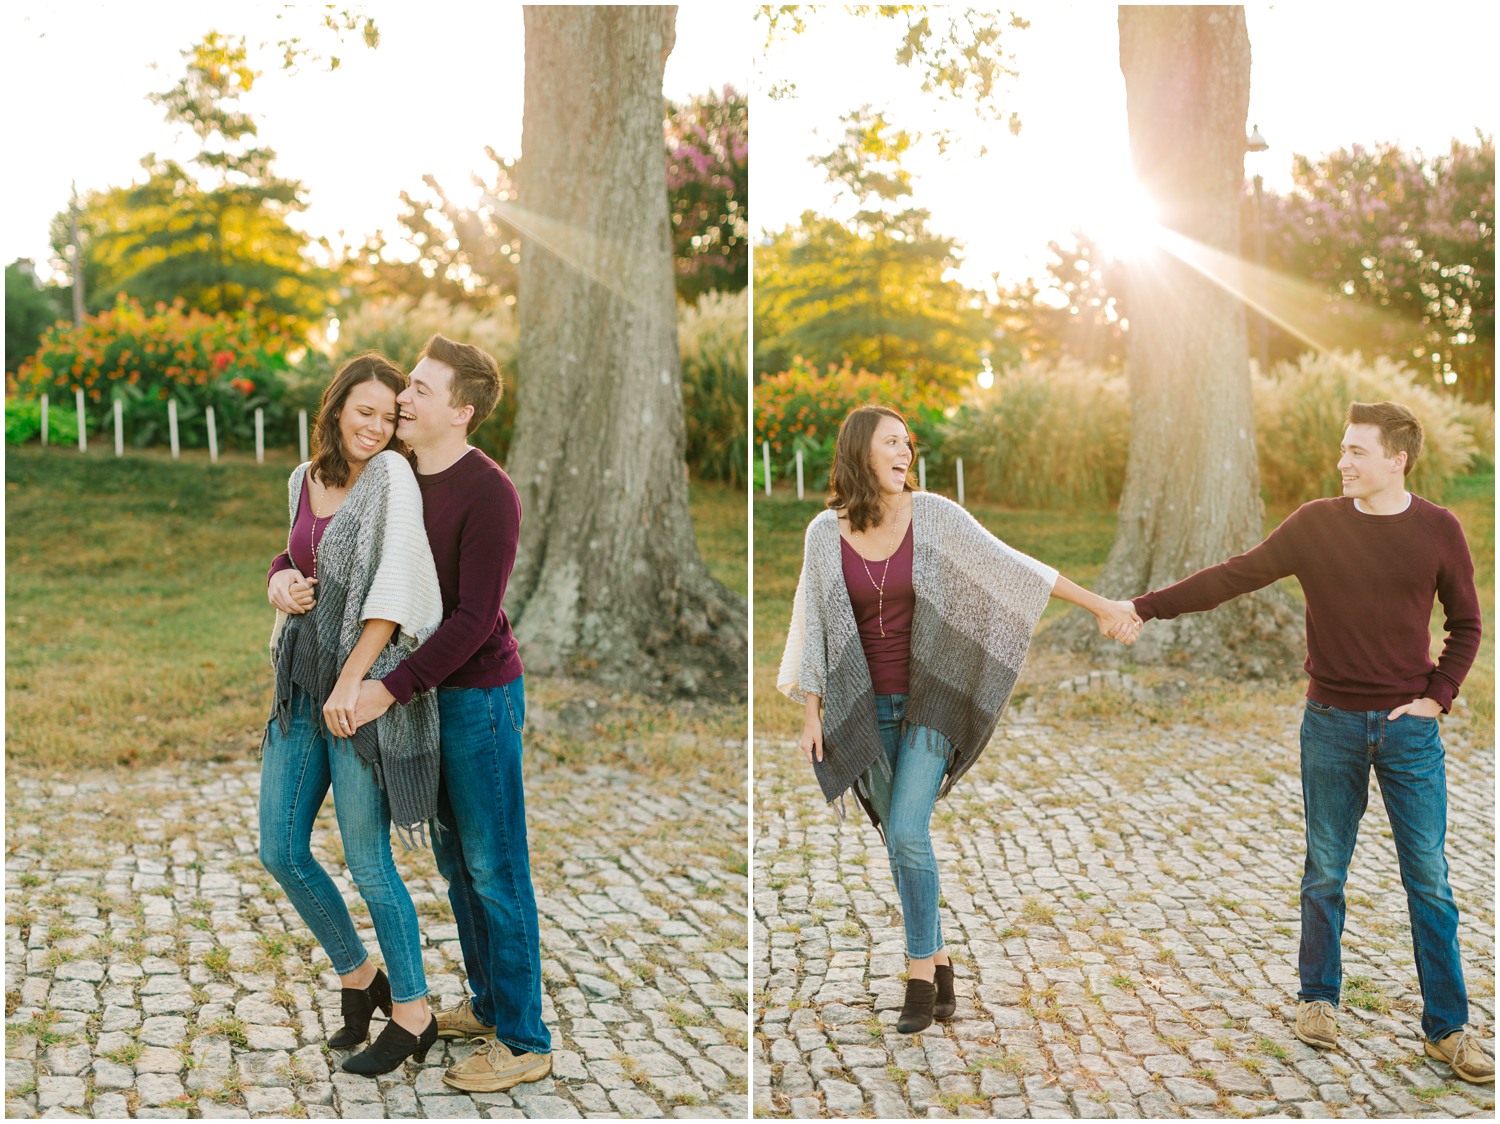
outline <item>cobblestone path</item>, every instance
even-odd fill
[[[1405,900],[1383,804],[1373,792],[1350,875],[1339,1052],[1316,1052],[1293,1037],[1303,833],[1296,748],[1300,705],[1273,712],[1274,737],[1183,724],[1165,728],[1129,718],[1044,723],[1030,700],[1010,716],[983,760],[935,811],[933,836],[943,882],[942,927],[956,966],[958,1009],[953,1019],[912,1037],[893,1031],[904,990],[904,943],[884,848],[852,800],[845,824],[823,802],[794,742],[757,743],[754,915],[756,1019],[754,1098],[756,1114],[797,1116],[1138,1117],[1283,1115],[1313,1117],[1494,1115],[1493,1088],[1466,1085],[1423,1054]],[[1450,725],[1445,731],[1450,804],[1448,845],[1473,1021],[1489,1039],[1494,1015],[1494,744],[1469,742]]]
[[[554,1075],[505,1093],[465,1095],[442,1084],[443,1070],[472,1049],[467,1043],[438,1044],[424,1063],[375,1080],[344,1074],[322,1040],[340,1025],[337,976],[256,856],[257,764],[239,762],[65,781],[9,779],[6,884],[6,1116],[185,1117],[394,1117],[747,1117],[747,963],[744,866],[718,861],[693,839],[746,839],[744,803],[692,781],[664,786],[618,770],[557,766],[531,770],[527,795],[546,987],[544,1015],[554,1034]],[[422,919],[427,980],[440,1005],[464,995],[460,948],[430,851],[400,853],[397,859]],[[344,869],[331,807],[325,807],[314,834],[314,850],[339,880],[359,926],[370,926]],[[373,929],[365,929],[367,947],[378,956]]]

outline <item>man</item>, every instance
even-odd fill
[[[433,636],[383,680],[364,682],[355,718],[361,725],[420,691],[439,688],[441,779],[434,848],[438,867],[446,879],[473,997],[436,1014],[441,1037],[492,1036],[490,1043],[446,1072],[445,1083],[469,1092],[494,1092],[549,1075],[552,1067],[550,1034],[542,1021],[538,918],[529,867],[521,762],[525,701],[521,658],[501,603],[517,550],[521,513],[518,493],[505,472],[466,439],[493,410],[502,390],[497,362],[481,349],[436,335],[428,342],[398,402],[400,413],[396,434],[414,453],[426,528],[437,569],[443,605],[443,621]]]
[[[1461,525],[1450,512],[1405,491],[1405,480],[1422,450],[1423,426],[1409,410],[1393,402],[1350,405],[1339,460],[1343,497],[1305,503],[1256,548],[1133,601],[1142,621],[1207,610],[1291,574],[1300,579],[1306,598],[1308,692],[1301,730],[1301,765],[1307,850],[1302,884],[1299,1006],[1294,1032],[1299,1039],[1321,1049],[1336,1046],[1335,1011],[1342,982],[1340,943],[1345,917],[1344,887],[1373,768],[1388,812],[1409,908],[1428,1055],[1449,1063],[1457,1077],[1476,1083],[1494,1082],[1494,1064],[1467,1030],[1468,1008],[1459,955],[1457,916],[1444,853],[1447,808],[1443,750],[1436,716],[1448,711],[1479,648],[1481,622],[1471,560]],[[1436,665],[1430,658],[1429,622],[1435,593],[1445,609],[1447,637]]]

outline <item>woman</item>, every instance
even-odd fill
[[[322,397],[310,461],[294,470],[289,481],[290,530],[288,550],[272,563],[267,596],[278,612],[271,644],[276,694],[264,741],[259,815],[261,858],[324,949],[341,979],[343,1026],[328,1042],[338,1049],[362,1044],[377,1005],[391,1018],[374,1043],[342,1064],[346,1071],[369,1075],[390,1072],[413,1054],[420,1063],[436,1038],[436,1022],[429,1008],[416,911],[392,860],[389,836],[393,821],[409,840],[436,816],[439,735],[436,703],[430,692],[357,729],[353,718],[362,679],[386,674],[435,630],[442,615],[437,578],[423,523],[420,494],[411,467],[392,443],[405,376],[389,359],[367,353],[341,367]],[[311,826],[331,785],[348,868],[370,913],[390,976],[371,965],[337,887],[310,852]]]
[[[1050,596],[1080,605],[1096,617],[1101,632],[1132,644],[1141,627],[1128,602],[1108,602],[999,541],[958,505],[942,497],[914,490],[909,477],[915,447],[902,416],[882,406],[862,406],[849,413],[837,434],[828,508],[808,525],[804,561],[777,687],[806,708],[801,745],[830,803],[852,788],[885,841],[903,916],[909,962],[907,991],[896,1029],[911,1034],[955,1013],[953,972],[938,923],[939,879],[928,828],[934,805],[973,764],[988,741],[1014,686],[1037,622]]]

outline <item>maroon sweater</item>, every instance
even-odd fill
[[[914,548],[913,530],[910,524],[903,540],[888,561],[866,562],[853,546],[841,537],[842,563],[845,580],[875,694],[907,694],[909,689],[910,643],[915,601],[912,573]],[[878,580],[884,584],[884,597],[873,583]],[[885,635],[881,636],[882,619]]]
[[[399,703],[406,704],[415,692],[440,686],[470,688],[503,686],[523,673],[517,643],[501,605],[517,549],[521,511],[519,496],[511,480],[499,466],[478,449],[472,449],[446,470],[435,474],[415,474],[423,499],[424,523],[436,567],[443,607],[443,620],[436,632],[382,681]],[[285,552],[272,563],[271,575],[293,564]]]
[[[1306,600],[1308,697],[1318,703],[1350,710],[1387,710],[1426,696],[1448,710],[1479,649],[1481,621],[1471,559],[1460,523],[1451,512],[1414,495],[1405,512],[1381,517],[1357,511],[1352,498],[1323,499],[1305,503],[1256,548],[1133,601],[1143,620],[1203,611],[1292,574],[1299,578]],[[1447,638],[1437,664],[1430,659],[1430,620],[1435,592],[1444,607]]]

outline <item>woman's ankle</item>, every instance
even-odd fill
[[[391,1017],[396,1023],[413,1035],[419,1035],[428,1025],[432,1018],[431,1012],[425,997],[411,1002],[394,1004]]]
[[[377,975],[377,968],[371,961],[367,960],[351,973],[340,976],[341,987],[346,989],[365,990],[373,983]]]

